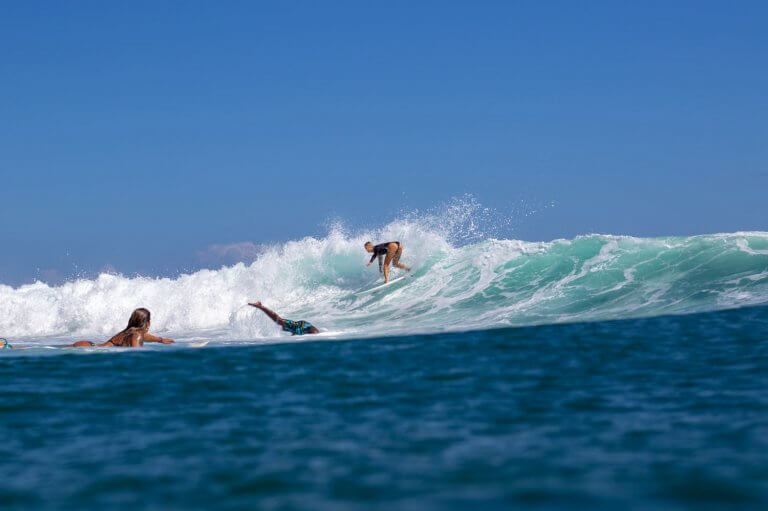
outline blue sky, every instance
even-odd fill
[[[16,285],[38,278],[54,280],[110,266],[125,273],[172,274],[216,261],[201,261],[199,253],[212,245],[271,242],[322,234],[329,220],[338,218],[353,227],[382,225],[404,210],[429,208],[468,192],[485,205],[510,214],[522,205],[539,212],[517,222],[507,236],[536,241],[593,232],[646,236],[768,229],[768,39],[766,2],[385,2],[136,2],[4,2],[0,9],[0,282]]]

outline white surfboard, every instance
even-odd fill
[[[403,276],[390,280],[389,283],[384,283],[362,291],[355,293],[358,295],[362,295],[374,292],[382,289],[388,286],[404,279],[409,276],[404,275]]]

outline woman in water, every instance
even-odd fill
[[[81,340],[69,346],[74,347],[140,347],[146,342],[157,342],[165,344],[170,344],[174,342],[172,339],[155,336],[149,333],[151,315],[149,310],[145,308],[136,308],[130,317],[127,327],[102,344],[95,344],[91,341]]]

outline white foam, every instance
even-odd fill
[[[750,248],[746,239],[742,238],[736,240],[737,245],[740,250],[745,253],[752,255],[768,255],[768,250],[759,250]]]
[[[261,312],[245,305],[252,300],[260,300],[286,318],[309,320],[326,333],[323,338],[368,335],[384,335],[592,319],[602,319],[768,303],[768,250],[751,250],[743,234],[654,239],[599,235],[547,242],[489,239],[456,247],[450,230],[431,217],[426,223],[416,219],[391,223],[376,231],[348,234],[338,226],[322,239],[308,238],[266,248],[253,263],[200,271],[175,278],[128,277],[106,274],[53,287],[39,283],[14,288],[0,284],[0,336],[15,339],[105,339],[124,327],[133,308],[146,307],[152,311],[152,332],[189,341],[258,342],[285,339],[285,334]],[[404,247],[403,262],[414,268],[408,283],[389,292],[361,296],[354,293],[378,277],[377,267],[364,267],[368,257],[361,246],[366,241],[401,240]],[[752,233],[748,235],[768,242],[768,234]]]

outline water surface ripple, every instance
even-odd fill
[[[766,509],[768,493],[768,307],[757,307],[691,315],[383,338],[191,349],[185,348],[99,352],[56,351],[53,356],[10,350],[0,351],[0,508],[5,509],[404,509]]]

